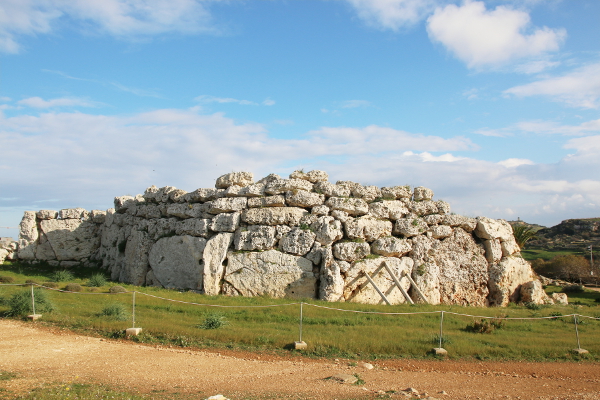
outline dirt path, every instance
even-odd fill
[[[531,363],[394,360],[373,362],[375,369],[368,370],[360,366],[350,366],[348,361],[316,360],[300,358],[285,358],[249,353],[195,351],[139,345],[128,342],[92,338],[12,320],[0,320],[0,369],[17,373],[19,378],[8,381],[0,381],[0,387],[17,392],[46,383],[61,382],[98,382],[127,390],[144,392],[161,391],[185,393],[184,398],[201,399],[220,393],[232,399],[242,399],[251,396],[271,396],[275,398],[341,399],[346,398],[373,398],[386,391],[399,391],[411,387],[424,394],[440,399],[600,399],[600,363]],[[340,384],[326,378],[339,373],[358,374],[366,383],[360,386]],[[405,398],[396,394],[392,398]]]

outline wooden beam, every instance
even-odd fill
[[[369,274],[363,271],[363,273],[367,279],[373,286],[378,293],[382,298],[388,305],[391,305],[387,298],[384,294],[377,286],[373,280],[369,275]]]
[[[424,295],[420,290],[410,275],[403,271],[402,276],[406,276],[409,280],[416,291],[417,293],[426,304],[428,303],[427,299]]]
[[[383,264],[386,269],[391,276],[395,284],[399,289],[402,293],[405,298],[410,304],[414,304],[414,302],[408,294],[403,288],[400,283],[400,282],[392,270],[387,264],[384,260]]]

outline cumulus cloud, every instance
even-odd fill
[[[435,7],[441,1],[437,0],[346,0],[356,11],[359,17],[371,26],[383,29],[399,30],[401,28],[413,25],[425,18]]]
[[[527,12],[511,8],[507,6],[498,6],[493,10],[487,10],[484,2],[467,0],[460,6],[452,4],[437,8],[427,21],[427,30],[432,41],[441,43],[456,57],[466,63],[468,67],[476,69],[502,66],[519,59],[539,56],[549,52],[558,50],[566,35],[565,29],[535,28],[531,27],[530,18]],[[538,69],[543,65],[538,64],[533,70]]]
[[[47,100],[45,100],[39,97],[31,97],[29,98],[23,99],[17,102],[17,104],[24,106],[43,109],[50,108],[65,107],[69,106],[88,107],[95,107],[100,104],[95,102],[79,98],[58,98]]]
[[[218,103],[222,104],[229,103],[235,103],[241,105],[258,105],[258,103],[247,100],[241,100],[233,98],[228,98],[218,97],[207,95],[201,95],[194,98],[195,101],[203,103]],[[272,105],[275,103],[268,99],[262,104],[267,105]]]
[[[495,129],[483,128],[473,132],[484,136],[501,137],[513,136],[517,133],[533,133],[543,135],[585,136],[586,135],[592,135],[600,133],[600,119],[583,122],[578,125],[565,125],[555,121],[533,120],[535,121],[522,121],[504,128]]]
[[[205,4],[216,0],[45,0],[41,1],[31,0],[3,0],[0,4],[0,52],[15,53],[20,50],[19,39],[20,35],[32,35],[50,33],[59,19],[68,19],[82,30],[122,37],[159,34],[171,32],[190,34],[216,31],[211,22],[211,16]]]
[[[513,95],[518,97],[541,96],[547,96],[556,101],[565,103],[570,106],[588,109],[596,109],[600,108],[600,62],[578,68],[564,75],[546,78],[527,84],[513,87],[504,91],[505,95]]]

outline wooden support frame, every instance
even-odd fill
[[[413,304],[415,303],[401,285],[401,283],[392,270],[385,261],[373,272],[374,277],[380,272],[382,268],[385,268],[392,278],[394,284],[401,292],[405,298],[408,303]],[[376,284],[370,275],[366,272],[362,271],[368,282],[366,282],[361,285],[361,289],[365,287],[369,283],[371,284],[387,305],[391,305],[391,304],[385,295],[381,290]],[[428,303],[427,299],[418,287],[410,275],[403,271],[402,273],[402,277],[407,277],[410,283],[417,293],[422,300],[426,303]]]

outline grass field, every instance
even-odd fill
[[[548,261],[557,256],[564,255],[587,255],[581,250],[572,249],[574,250],[565,249],[551,250],[544,249],[528,248],[529,249],[522,250],[521,253],[522,256],[525,260],[530,261],[541,258]]]
[[[505,308],[484,308],[449,306],[411,305],[386,306],[349,303],[328,303],[310,299],[303,299],[302,339],[310,345],[305,355],[316,356],[370,359],[387,358],[418,358],[435,357],[428,353],[439,344],[440,311],[445,311],[443,329],[443,347],[448,350],[450,358],[509,360],[580,360],[569,351],[577,346],[573,317],[561,316],[575,313],[595,318],[600,316],[599,292],[569,294],[571,306],[512,306]],[[161,343],[184,347],[213,347],[287,353],[290,344],[299,339],[300,304],[295,300],[258,297],[252,298],[212,296],[147,287],[124,286],[128,291],[136,290],[135,325],[143,328],[143,333],[131,340],[148,343]],[[79,270],[70,281],[58,283],[61,290],[68,283],[79,283],[84,289],[78,293],[64,293],[54,290],[40,289],[55,306],[55,311],[44,314],[39,323],[61,326],[86,334],[121,338],[125,329],[132,326],[132,293],[108,294],[113,282],[98,288],[86,286],[88,278],[98,270]],[[9,277],[17,284],[32,280],[41,284],[49,280],[55,270],[46,266],[34,267],[16,264],[0,266],[0,276]],[[582,347],[590,351],[589,360],[600,361],[600,320],[583,318],[578,326]],[[452,313],[482,316],[522,318],[555,317],[551,319],[506,320],[502,326],[487,333],[475,333],[473,327],[481,319]],[[9,309],[6,301],[16,292],[30,291],[30,287],[0,286],[0,315],[5,315]],[[119,320],[105,310],[116,305],[125,312],[125,320]],[[386,313],[423,313],[406,315],[363,314],[351,311]],[[220,321],[214,329],[204,329],[213,326],[210,322]],[[149,296],[156,296],[175,300],[171,301]],[[340,308],[346,312],[321,307]],[[185,304],[181,302],[200,303],[204,305]],[[549,291],[559,290],[551,287]]]

